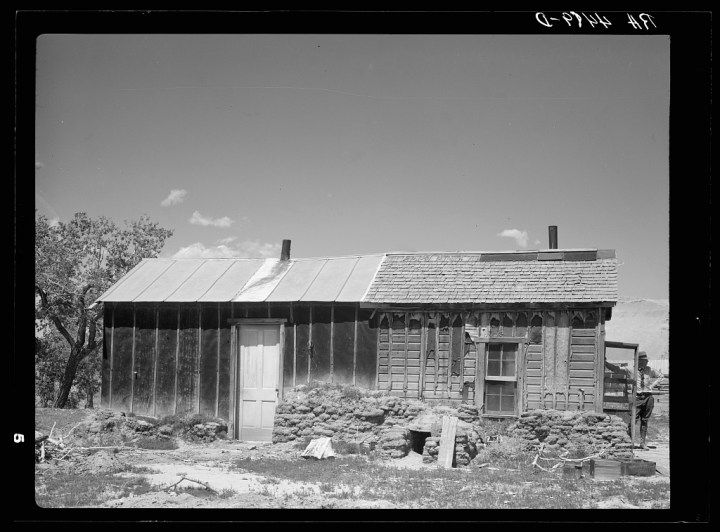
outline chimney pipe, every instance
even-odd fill
[[[286,239],[282,241],[282,248],[281,253],[280,260],[285,261],[289,260],[290,258],[290,253],[291,241],[287,239]]]
[[[558,247],[557,230],[557,226],[549,226],[549,249],[557,249]]]

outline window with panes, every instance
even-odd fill
[[[487,346],[485,385],[485,414],[503,414],[512,415],[516,413],[517,382],[517,362],[518,344],[513,342],[490,342]]]

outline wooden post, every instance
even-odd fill
[[[229,408],[230,412],[228,423],[229,425],[228,429],[232,439],[238,438],[235,431],[237,425],[236,420],[237,383],[238,353],[238,343],[237,339],[238,327],[234,322],[231,326],[230,367],[230,402]],[[230,314],[234,317],[234,313]]]
[[[154,357],[153,380],[153,410],[152,408],[153,417],[156,417],[156,402],[157,380],[157,375],[159,352],[158,353],[159,331],[159,308],[156,304],[155,309],[155,344]]]
[[[198,332],[197,349],[196,372],[196,382],[197,404],[197,409],[196,411],[199,415],[200,411],[200,405],[201,395],[200,390],[201,380],[200,376],[201,370],[202,346],[202,305],[198,303]]]
[[[392,327],[394,315],[391,311],[387,314],[388,318],[388,383],[387,387],[388,391],[392,391],[392,370],[393,336],[393,327]]]
[[[115,305],[113,305],[111,312],[111,323],[110,346],[110,364],[109,381],[108,404],[109,408],[112,408],[112,388],[114,368],[114,329]]]
[[[312,322],[313,324],[312,310],[313,308],[311,304],[309,307],[308,343],[307,378],[306,382],[308,383],[311,382],[311,365],[313,352],[312,345]]]
[[[376,385],[375,389],[378,390],[380,389],[379,373],[380,361],[380,343],[382,320],[382,314],[378,314],[375,318],[376,322],[376,376]]]
[[[518,343],[518,350],[516,362],[516,381],[517,383],[516,414],[521,414],[524,410],[526,401],[525,398],[525,373],[527,350],[529,343],[521,342]],[[516,334],[516,329],[514,329],[513,334]]]
[[[604,377],[604,366],[605,356],[604,333],[604,314],[602,308],[598,308],[598,312],[596,324],[596,347],[595,374],[595,381],[596,385],[594,403],[594,408],[597,413],[603,413]]]
[[[452,468],[455,454],[455,437],[458,419],[456,416],[443,416],[442,429],[438,459],[438,466],[444,468]]]
[[[636,423],[636,416],[637,408],[636,404],[637,396],[637,387],[638,365],[638,348],[637,345],[634,349],[634,381],[632,387],[632,393],[631,416],[630,422],[631,430],[631,438],[632,448],[635,449]]]
[[[333,383],[334,381],[334,350],[333,346],[334,342],[334,305],[335,304],[331,303],[330,330],[330,382]]]
[[[557,374],[557,341],[559,326],[560,319],[564,311],[559,311],[556,315],[554,322],[554,327],[555,329],[553,337],[553,381],[552,408],[556,410]]]
[[[294,319],[294,312],[293,305],[294,304],[290,303],[290,318],[293,325],[293,375],[292,386],[295,387],[296,385],[297,363],[297,325]]]
[[[420,374],[418,388],[418,399],[423,400],[424,394],[425,377],[427,354],[427,313],[423,312],[421,315],[421,334],[420,357]]]
[[[179,368],[178,370],[179,361],[180,333],[181,305],[178,305],[176,325],[176,353],[175,368],[174,391],[173,414],[177,414],[177,398],[178,378]]]
[[[220,339],[221,337],[221,305],[218,301],[217,332],[217,355],[216,368],[217,366],[216,375],[216,389],[215,412],[215,418],[219,417],[219,396],[220,374],[220,365],[221,343]]]
[[[133,334],[131,354],[131,379],[130,402],[130,406],[129,411],[133,413],[134,399],[135,365],[135,354],[136,332],[136,311],[135,304],[132,304],[133,314]]]
[[[540,393],[540,406],[543,410],[545,406],[546,384],[546,347],[547,331],[546,333],[547,325],[547,312],[541,311],[542,324],[541,341],[541,370]]]
[[[408,338],[410,313],[405,312],[405,318],[404,341],[404,369],[403,390],[403,394],[404,398],[407,398],[408,376],[408,365],[407,367],[408,359]]]
[[[452,373],[453,353],[454,320],[452,313],[448,313],[448,352],[447,367],[446,365],[447,371],[446,380],[447,388],[446,395],[449,400],[451,396],[452,386],[452,381],[451,377]]]
[[[439,312],[435,314],[435,382],[433,382],[433,395],[437,398],[437,386],[440,379],[440,323],[442,319]]]
[[[355,305],[354,312],[354,327],[353,350],[353,367],[352,380],[353,386],[356,386],[356,373],[357,351],[357,343],[358,321],[358,315],[359,303]]]

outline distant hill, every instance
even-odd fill
[[[638,350],[647,352],[650,367],[669,374],[668,362],[669,358],[669,300],[641,299],[627,299],[620,300],[612,310],[612,317],[605,325],[605,339],[609,341],[616,341],[640,344]],[[607,356],[609,361],[627,361],[627,351],[609,350]]]

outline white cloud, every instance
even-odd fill
[[[60,221],[58,217],[55,217],[48,220],[48,225],[51,227],[55,227],[59,225]]]
[[[41,161],[36,161],[35,164],[35,169],[40,169],[44,167],[44,163],[40,162]]]
[[[229,227],[235,222],[227,216],[220,218],[214,219],[204,216],[198,211],[194,211],[193,215],[189,220],[190,223],[194,225],[208,226],[223,227]]]
[[[246,240],[233,247],[224,244],[208,247],[199,242],[194,243],[177,251],[171,258],[280,258],[281,244],[262,243],[259,241]]]
[[[230,236],[225,238],[224,238],[217,241],[218,244],[228,244],[233,241],[237,240],[237,237],[235,236]]]
[[[187,193],[187,191],[183,189],[172,189],[169,194],[167,198],[164,199],[160,204],[165,207],[178,204],[183,202]]]
[[[513,238],[518,246],[523,248],[527,247],[528,240],[528,236],[527,231],[521,231],[517,229],[506,229],[499,233],[498,236],[505,237]]]

